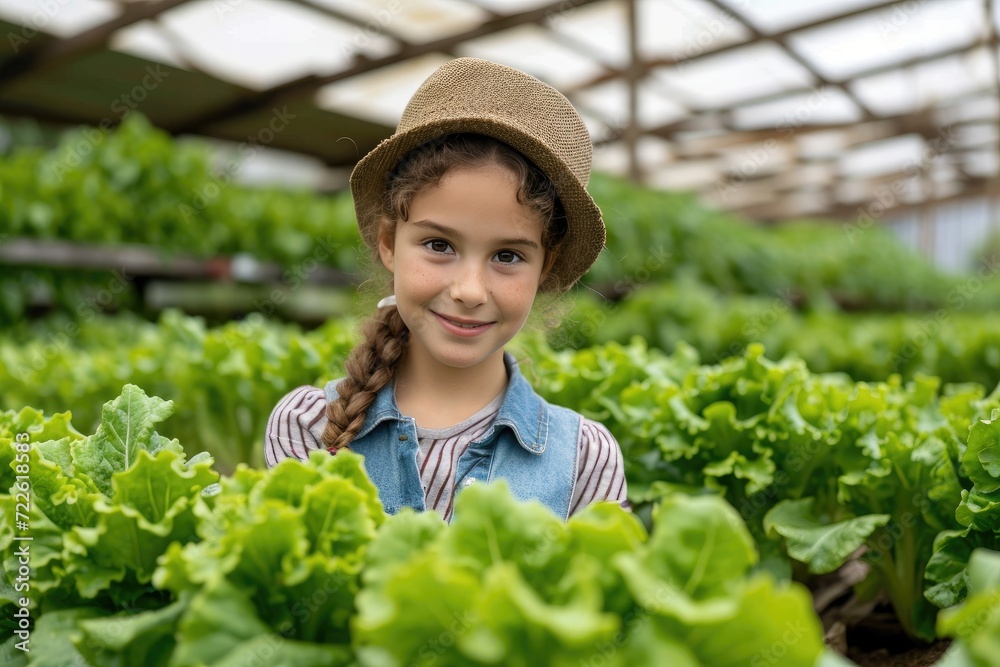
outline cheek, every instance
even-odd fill
[[[520,315],[526,318],[533,304],[534,299],[536,295],[536,287],[535,283],[528,280],[520,281],[515,285],[511,285],[506,289],[494,292],[494,297],[511,312],[520,311]]]
[[[422,293],[433,291],[440,282],[440,278],[433,269],[415,262],[397,262],[397,270],[394,275],[397,293],[404,293],[418,295]]]

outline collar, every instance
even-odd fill
[[[545,449],[548,430],[548,407],[544,400],[536,393],[518,369],[518,362],[505,350],[503,357],[508,376],[508,383],[503,401],[494,422],[494,428],[504,426],[511,429],[521,447],[534,454],[542,454]],[[380,390],[366,414],[365,422],[356,437],[364,437],[382,422],[391,419],[399,421],[409,419],[400,413],[396,404],[393,387],[391,381],[387,386]]]

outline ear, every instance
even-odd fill
[[[394,270],[394,239],[392,235],[383,231],[379,234],[378,249],[380,259],[385,267],[392,273]]]

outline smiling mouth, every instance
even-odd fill
[[[435,312],[436,315],[449,323],[462,328],[472,329],[491,324],[494,322],[479,321],[457,320]]]
[[[482,334],[491,329],[496,322],[484,321],[455,320],[444,316],[438,313],[431,311],[439,321],[444,329],[452,335],[463,337],[477,337]]]

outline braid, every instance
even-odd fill
[[[364,340],[353,349],[345,364],[347,375],[338,385],[338,399],[327,404],[326,413],[328,421],[321,439],[331,453],[349,445],[362,427],[368,410],[374,401],[377,393],[391,382],[404,352],[409,332],[396,307],[379,308],[378,313],[367,322],[363,330]]]

